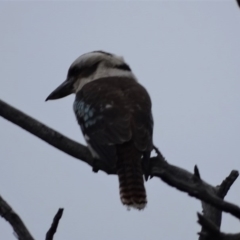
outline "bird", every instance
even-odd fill
[[[134,209],[143,210],[147,204],[147,197],[144,182],[143,164],[149,164],[151,152],[153,149],[153,126],[152,105],[150,97],[146,89],[141,85],[129,66],[125,61],[123,57],[110,53],[102,51],[93,51],[84,54],[77,58],[69,67],[66,80],[49,95],[45,101],[63,98],[71,94],[75,94],[75,100],[73,104],[73,109],[78,123],[80,127],[89,149],[95,161],[110,167],[115,167],[119,181],[120,201],[129,209]]]

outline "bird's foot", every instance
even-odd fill
[[[92,171],[96,173],[100,170],[102,170],[108,173],[109,171],[109,169],[111,169],[109,164],[106,163],[106,161],[99,159],[95,159],[93,160]]]
[[[99,159],[95,159],[93,160],[92,171],[96,173],[101,169]]]

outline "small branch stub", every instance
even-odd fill
[[[198,178],[200,180],[201,179],[199,170],[196,164],[194,167],[194,176]]]

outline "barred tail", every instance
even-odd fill
[[[119,179],[120,197],[123,204],[130,208],[132,207],[140,210],[144,209],[147,203],[146,191],[144,185],[141,161],[141,153],[133,145],[128,142],[118,147],[118,155],[117,168],[117,172]]]

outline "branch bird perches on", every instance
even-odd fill
[[[221,215],[222,211],[229,213],[239,219],[240,219],[240,208],[236,205],[223,200],[231,186],[238,176],[238,171],[233,170],[228,177],[224,180],[220,186],[214,187],[201,179],[198,168],[195,166],[193,174],[179,167],[169,164],[165,159],[159,150],[155,148],[157,156],[151,158],[150,171],[144,168],[144,171],[149,173],[153,177],[157,177],[169,185],[189,194],[189,196],[194,197],[202,201],[203,211],[204,215],[198,215],[202,229],[199,240],[208,240],[212,239],[213,234],[222,234],[219,229],[221,224]],[[72,140],[66,137],[60,133],[50,128],[22,112],[4,102],[5,101],[0,100],[0,116],[24,129],[51,145],[75,158],[84,162],[93,167],[93,159],[87,147]],[[99,165],[99,169],[109,174],[116,174],[116,169],[111,168],[107,168],[107,166]],[[231,234],[231,238],[226,239],[238,239],[238,234]],[[213,226],[220,231],[214,231],[212,226]],[[3,218],[5,215],[0,213]]]

